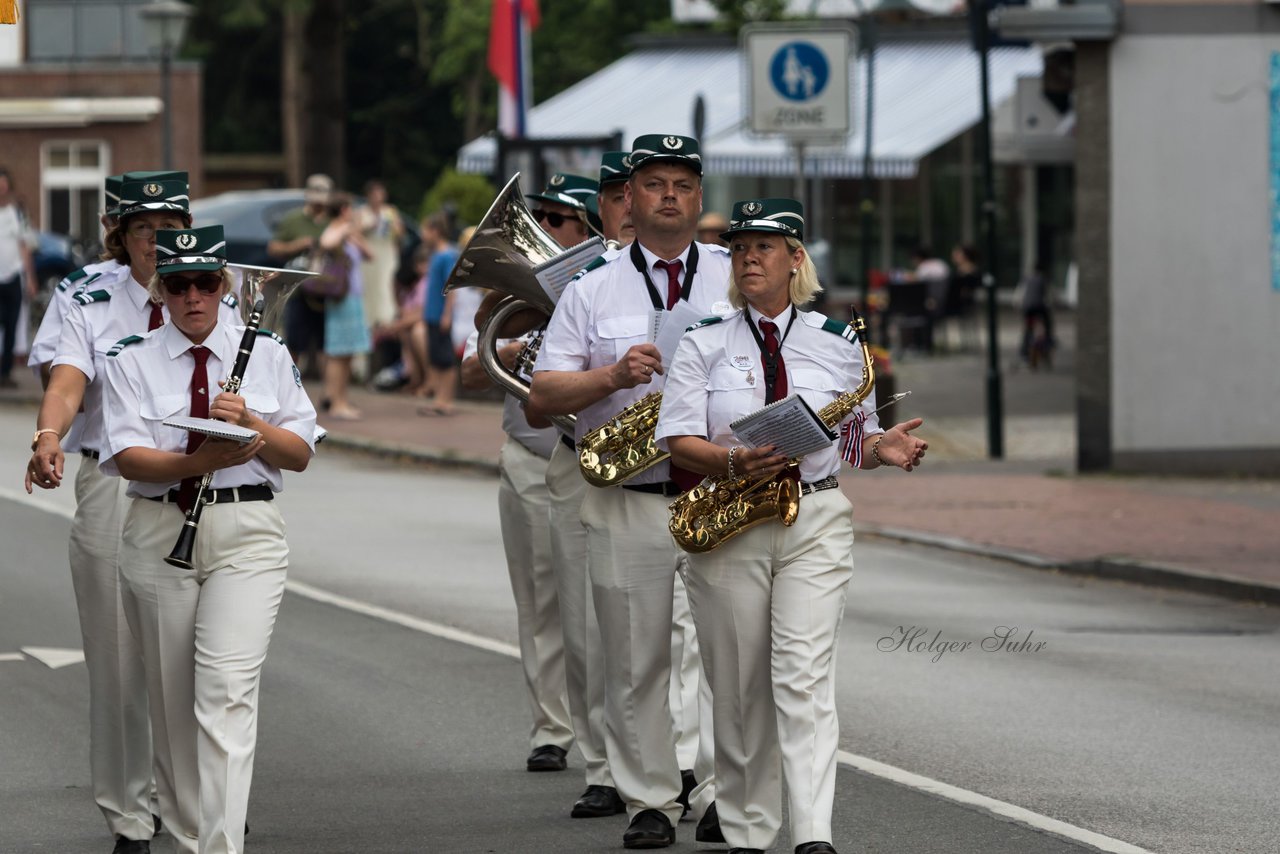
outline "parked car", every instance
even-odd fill
[[[224,228],[227,258],[230,263],[273,267],[281,265],[281,261],[268,256],[266,249],[277,224],[287,213],[304,205],[304,191],[300,188],[232,191],[196,200],[190,204],[195,226],[221,224]],[[412,254],[421,240],[417,222],[404,215],[405,235],[401,243],[400,270],[413,271]]]

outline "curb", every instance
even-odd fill
[[[427,448],[329,432],[323,440],[323,446],[388,459],[407,460],[427,466],[497,476],[500,471],[496,460],[468,455],[449,449]]]
[[[1119,557],[1106,557],[1064,562],[1029,553],[978,544],[962,539],[929,533],[855,523],[855,532],[859,534],[1012,562],[1029,568],[1140,584],[1146,586],[1178,590],[1267,605],[1280,605],[1280,586],[1224,575],[1210,575],[1189,569],[1156,564]]]

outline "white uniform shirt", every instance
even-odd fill
[[[85,419],[80,438],[81,448],[102,451],[104,432],[102,413],[103,386],[101,379],[107,353],[116,343],[129,336],[147,332],[151,314],[150,296],[146,290],[134,280],[129,267],[121,267],[111,287],[99,288],[95,285],[73,298],[71,306],[64,319],[62,332],[51,366],[69,365],[81,371],[87,379],[83,403]],[[219,322],[233,324],[239,323],[238,311],[225,302],[220,305]],[[100,290],[106,293],[106,297],[93,300],[91,295]],[[167,324],[168,318],[167,309],[162,306],[162,314]]]
[[[60,338],[64,318],[70,307],[73,297],[85,290],[107,289],[115,285],[124,266],[113,259],[85,266],[63,278],[57,286],[48,303],[42,321],[32,342],[27,366],[36,368],[53,360]]]
[[[26,219],[15,204],[0,205],[0,281],[7,281],[25,272],[21,248],[24,244],[28,249],[33,250],[37,244],[35,235],[28,226]]]
[[[569,284],[555,308],[534,371],[582,371],[615,364],[632,346],[652,341],[650,321],[654,309],[644,277],[635,267],[628,248],[602,266],[589,271]],[[727,306],[727,292],[730,269],[729,252],[722,247],[698,243],[698,263],[687,301],[706,317]],[[649,394],[663,390],[664,375],[654,374],[651,382],[616,392],[577,413],[576,441],[604,423],[626,407]],[[663,482],[669,478],[669,467],[665,461],[627,481],[637,485]],[[667,291],[667,273],[652,266],[658,258],[642,248],[652,281],[664,303]],[[688,249],[679,257],[682,262],[681,283],[685,283]]]
[[[559,431],[555,427],[543,428],[534,428],[528,423],[520,400],[509,393],[505,395],[503,415],[503,432],[530,451],[548,460],[559,438]],[[478,353],[479,331],[473,331],[465,341],[464,361]],[[528,334],[518,339],[498,339],[497,346],[500,348],[513,341],[518,340],[525,345],[533,335]],[[526,382],[530,380],[527,369],[521,375]]]
[[[760,347],[740,311],[717,323],[697,328],[684,335],[670,366],[656,436],[664,449],[666,436],[701,436],[724,448],[738,444],[729,423],[764,406],[766,394],[765,372]],[[789,393],[798,393],[816,412],[844,393],[855,389],[861,381],[863,363],[860,345],[823,328],[827,316],[816,312],[799,312],[779,350],[785,363]],[[851,439],[858,444],[863,436],[883,432],[877,421],[874,390],[842,424],[841,437],[827,449],[807,455],[800,464],[800,480],[811,483],[839,473],[841,457],[852,459],[860,450],[860,445],[842,454]],[[790,311],[775,319],[780,337],[787,328]],[[866,416],[859,434],[855,428],[859,409]],[[762,317],[756,310],[748,308],[753,323]]]
[[[188,432],[162,424],[166,418],[190,414],[193,357],[187,354],[194,344],[172,324],[167,324],[116,349],[106,360],[104,409],[106,436],[100,466],[105,474],[119,476],[114,456],[131,447],[147,447],[169,452],[186,453]],[[248,409],[268,423],[302,436],[314,454],[316,412],[302,387],[301,378],[285,346],[272,335],[258,335],[239,392]],[[219,322],[202,345],[211,350],[207,365],[210,404],[221,391],[218,382],[226,379],[232,369],[245,328]],[[255,455],[247,464],[215,471],[211,485],[213,489],[267,483],[276,493],[282,490],[282,472]],[[180,481],[161,483],[130,481],[126,494],[137,497],[156,497],[179,485]]]

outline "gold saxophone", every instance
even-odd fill
[[[786,526],[794,525],[799,513],[799,489],[795,481],[785,476],[785,472],[769,477],[738,476],[731,478],[726,475],[708,477],[700,484],[678,498],[670,506],[669,529],[678,546],[686,552],[701,553],[713,550],[734,537],[759,524],[776,519]],[[862,380],[857,388],[841,395],[818,412],[818,417],[830,429],[835,429],[872,391],[875,379],[872,357],[861,336],[865,327],[860,317],[857,322],[863,358]]]
[[[670,454],[657,448],[654,436],[662,399],[662,392],[654,392],[629,405],[599,427],[585,435],[578,445],[580,456],[580,466],[584,479],[593,486],[602,487],[614,486],[666,460]]]

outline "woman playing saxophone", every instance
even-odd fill
[[[918,418],[883,431],[876,418],[874,396],[870,393],[840,425],[838,440],[790,469],[799,480],[800,508],[795,525],[760,524],[712,551],[688,555],[690,596],[714,700],[716,805],[720,827],[731,850],[750,852],[771,848],[781,825],[781,769],[788,783],[791,833],[798,854],[833,854],[831,819],[839,732],[833,680],[834,651],[852,566],[851,504],[836,486],[841,458],[865,469],[889,464],[910,471],[921,463],[928,445],[910,433],[922,423]],[[679,466],[707,475],[769,477],[787,471],[790,462],[769,446],[749,448],[736,444],[729,423],[791,393],[799,394],[816,412],[862,381],[863,348],[853,328],[799,308],[821,289],[803,243],[803,209],[790,198],[737,202],[726,238],[733,268],[728,297],[739,313],[701,323],[684,336],[670,366],[656,436]]]

